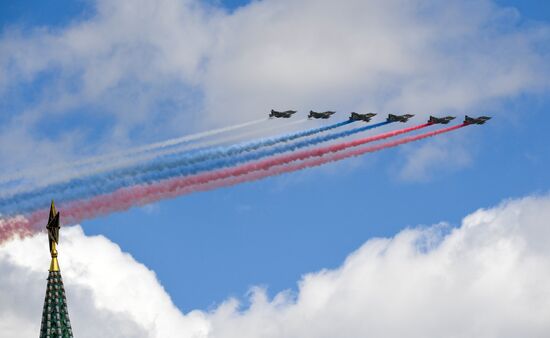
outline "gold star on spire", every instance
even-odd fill
[[[56,247],[58,243],[59,239],[59,231],[60,227],[59,212],[56,211],[55,205],[52,199],[51,205],[48,223],[46,227],[48,233],[50,253],[52,258],[49,272],[50,271],[59,271],[59,266],[57,258],[57,251]]]

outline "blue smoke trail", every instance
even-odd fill
[[[193,144],[202,139],[217,135],[256,125],[264,122],[268,122],[269,118],[261,119],[201,132],[183,136],[150,144],[129,149],[124,151],[90,157],[71,163],[60,164],[36,170],[36,168],[29,172],[17,172],[11,175],[0,177],[0,187],[8,189],[10,185],[16,187],[18,183],[33,177],[39,177],[48,172],[64,170],[73,170],[82,168],[86,166],[108,163],[111,164],[115,161],[119,161],[124,158],[133,157],[165,149],[175,148],[182,146]]]
[[[116,170],[106,173],[101,173],[50,185],[36,190],[20,193],[0,200],[0,214],[26,213],[47,206],[49,200],[54,199],[59,202],[64,202],[76,199],[82,199],[113,191],[120,188],[134,184],[150,182],[149,177],[160,180],[161,174],[154,171],[168,172],[166,168],[173,171],[183,166],[195,165],[205,161],[211,161],[219,158],[233,156],[301,138],[313,135],[350,124],[355,121],[348,120],[335,124],[284,135],[276,137],[241,143],[234,145],[202,149],[184,153],[178,158],[172,162],[165,163],[157,159],[152,163],[140,164],[130,167]]]
[[[389,124],[390,122],[385,121],[377,124],[371,125],[313,138],[293,143],[279,145],[259,151],[246,153],[239,156],[216,158],[198,163],[191,166],[182,166],[181,162],[177,160],[173,162],[162,162],[154,164],[154,170],[149,169],[143,174],[139,174],[132,177],[124,177],[116,182],[112,181],[110,183],[115,185],[111,191],[127,186],[138,184],[145,184],[175,177],[179,177],[197,174],[203,172],[234,166],[244,163],[287,152],[291,152],[302,148],[345,137]]]

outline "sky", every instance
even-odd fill
[[[546,336],[550,328],[528,311],[528,300],[549,294],[542,286],[548,275],[549,252],[540,249],[536,238],[548,238],[548,228],[540,219],[549,212],[548,191],[550,187],[549,108],[550,5],[539,1],[365,1],[218,1],[207,2],[162,0],[136,5],[126,1],[64,1],[49,4],[39,1],[3,1],[0,5],[0,176],[122,149],[266,116],[270,108],[337,109],[334,119],[345,119],[347,111],[410,111],[425,119],[429,114],[489,115],[494,117],[487,125],[468,127],[458,133],[304,171],[212,191],[188,195],[82,222],[81,226],[67,227],[67,248],[76,258],[65,257],[60,244],[60,263],[67,284],[74,277],[75,301],[95,303],[97,308],[153,321],[151,314],[137,314],[108,302],[109,295],[97,291],[98,286],[111,287],[96,272],[81,276],[75,264],[93,264],[93,251],[105,249],[114,259],[98,258],[112,274],[124,279],[123,271],[147,281],[135,284],[136,292],[149,290],[162,300],[158,310],[174,323],[210,332],[210,336],[231,336],[232,332],[248,332],[250,337],[258,336],[257,327],[288,326],[288,333],[277,329],[259,336],[320,337],[319,332],[307,331],[295,321],[316,306],[314,300],[328,294],[343,296],[311,316],[313,324],[347,312],[341,305],[355,296],[368,303],[410,304],[384,316],[402,318],[420,309],[445,308],[430,297],[424,303],[401,293],[396,279],[413,274],[411,286],[437,285],[436,270],[454,282],[450,288],[458,306],[442,309],[442,315],[463,314],[472,303],[460,303],[459,295],[476,300],[479,310],[500,306],[496,296],[517,291],[512,284],[490,294],[489,281],[502,282],[522,272],[538,281],[531,293],[508,300],[519,307],[488,320],[484,331],[463,331],[451,319],[447,325],[417,335],[436,337],[455,331],[459,337],[504,337],[494,329],[521,310],[534,326],[510,323],[510,336]],[[8,262],[14,277],[27,273],[44,279],[48,253],[42,278],[38,264],[22,257]],[[427,237],[440,244],[423,257],[408,253],[415,241]],[[39,236],[8,244],[10,249],[22,254],[44,238]],[[127,336],[139,336],[123,317],[113,328],[124,328]],[[362,336],[358,320],[347,325],[348,337]],[[98,316],[83,305],[74,306],[77,315]],[[481,260],[488,272],[485,279],[474,280]],[[460,289],[460,280],[478,285],[479,289]],[[536,304],[541,313],[549,313],[549,304]],[[394,248],[396,256],[376,254]],[[502,270],[490,268],[494,256]],[[44,283],[37,283],[39,303]],[[326,332],[342,332],[342,328],[328,327]],[[377,318],[360,306],[366,318]],[[242,303],[233,310],[232,298]],[[425,323],[423,318],[410,318],[415,323]],[[8,257],[5,244],[0,257]],[[21,323],[33,317],[20,315]]]

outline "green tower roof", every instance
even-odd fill
[[[57,244],[59,240],[59,231],[60,225],[59,216],[59,212],[56,212],[55,206],[52,200],[49,219],[47,227],[48,233],[51,261],[48,278],[47,288],[43,310],[40,334],[40,338],[72,338],[73,336],[69,318],[67,304],[64,287],[57,259]]]
[[[50,271],[49,273],[46,294],[44,303],[40,333],[40,338],[72,338],[73,336],[69,318],[67,304],[61,273],[58,271]]]

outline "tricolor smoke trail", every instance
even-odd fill
[[[268,132],[283,128],[288,128],[308,121],[308,119],[301,119],[285,123],[269,124],[267,127],[257,128],[236,134],[230,133],[226,136],[219,138],[219,137],[208,140],[203,140],[197,143],[190,142],[184,144],[162,148],[154,151],[146,152],[129,157],[102,163],[92,164],[86,167],[78,168],[70,168],[56,172],[56,176],[47,176],[45,181],[44,176],[40,177],[40,181],[29,181],[25,183],[29,188],[25,190],[23,184],[14,185],[15,187],[10,190],[3,187],[3,196],[11,196],[19,192],[28,191],[30,188],[35,190],[39,188],[60,182],[65,182],[82,177],[104,173],[145,163],[161,156],[176,155],[185,152],[191,152],[210,148],[234,141],[243,140],[257,134]]]
[[[176,196],[228,186],[312,167],[401,145],[452,131],[466,126],[466,124],[459,125],[383,143],[368,147],[353,148],[372,141],[377,137],[372,137],[301,152],[300,154],[291,154],[248,164],[233,168],[189,177],[177,178],[159,182],[153,185],[145,185],[121,189],[111,194],[100,196],[87,200],[72,202],[62,206],[64,220],[71,224],[87,219],[114,212],[124,210],[137,205],[141,205]],[[43,209],[28,216],[4,220],[0,220],[0,243],[14,234],[24,235],[38,231],[42,221],[47,215],[47,209]],[[420,129],[428,125],[421,125],[412,128]]]
[[[108,161],[117,161],[121,159],[140,154],[159,150],[164,148],[173,147],[217,135],[257,125],[269,121],[268,117],[258,120],[250,121],[243,123],[202,132],[197,133],[176,138],[142,146],[121,152],[114,153],[92,157],[76,162],[48,168],[49,171],[53,170],[76,169],[83,166],[94,165]],[[23,179],[27,177],[30,173],[17,173],[16,175],[0,178],[0,185],[8,183],[12,181]]]
[[[309,121],[307,118],[293,121],[280,121],[281,123],[271,123],[267,126],[237,133],[230,133],[221,137],[217,137],[197,142],[189,142],[179,145],[171,146],[137,154],[130,157],[117,158],[107,162],[97,162],[84,167],[67,165],[66,169],[55,170],[51,168],[43,168],[22,179],[18,182],[9,182],[0,187],[2,191],[0,195],[0,202],[3,196],[12,196],[18,193],[24,192],[35,191],[40,188],[61,182],[65,182],[82,177],[86,177],[94,175],[104,174],[111,171],[145,163],[161,156],[177,155],[182,153],[208,149],[232,142],[242,141],[255,135],[272,132],[278,129],[287,128]],[[55,172],[55,176],[47,176],[53,171]]]
[[[128,209],[135,205],[143,205],[165,199],[192,193],[211,190],[257,180],[313,167],[394,147],[453,131],[467,126],[467,124],[462,124],[434,131],[402,138],[368,147],[354,148],[334,151],[330,151],[329,147],[325,147],[325,152],[310,153],[311,157],[305,159],[288,162],[290,158],[281,156],[272,160],[267,160],[228,170],[221,170],[212,175],[208,174],[198,175],[192,179],[180,178],[169,180],[153,186],[140,186],[121,190],[119,195],[111,194],[112,200],[105,200],[97,199],[86,206],[77,202],[73,207],[68,209],[74,210],[72,217],[82,217],[86,213],[97,208],[101,214],[105,214]],[[109,210],[112,205],[108,203],[116,201],[120,202],[121,209]],[[96,217],[92,212],[83,219]],[[74,219],[74,223],[82,221],[82,219]]]
[[[197,142],[192,142],[203,139],[209,136],[221,134],[221,131],[226,132],[242,128],[269,120],[263,119],[231,127],[221,128],[215,133],[205,132],[186,136],[176,139],[161,142],[148,146],[144,146],[142,151],[125,154],[122,162],[118,156],[112,155],[105,155],[111,157],[107,165],[103,162],[100,162],[100,167],[94,169],[95,171],[90,173],[98,172],[116,168],[137,163],[137,162],[150,160],[162,156],[175,155],[190,151],[205,150],[217,145],[236,140],[242,139],[259,133],[282,128],[287,128],[291,126],[303,123],[307,121],[307,119],[296,120],[289,123],[269,125],[260,129],[255,129],[237,134],[230,134],[221,138],[216,138],[205,141]],[[116,165],[112,164],[115,159]]]
[[[175,186],[188,186],[205,184],[214,181],[237,176],[245,175],[255,171],[266,170],[275,167],[289,164],[294,162],[307,160],[316,157],[321,157],[328,154],[335,153],[352,148],[393,137],[425,128],[432,125],[427,123],[384,133],[377,135],[360,139],[336,144],[323,147],[305,150],[246,164],[236,167],[214,171],[188,177],[181,177],[171,180],[167,180],[163,182],[177,182]],[[429,133],[423,134],[416,136],[429,135],[418,139],[457,129],[463,125],[460,125]],[[155,187],[155,185],[143,186],[146,187]]]
[[[53,199],[59,202],[65,202],[76,199],[82,199],[110,192],[123,187],[165,179],[178,175],[185,175],[195,174],[199,172],[237,164],[248,159],[234,156],[244,153],[309,136],[347,125],[353,122],[348,120],[331,125],[288,134],[276,137],[247,142],[231,146],[211,148],[189,153],[184,153],[174,159],[169,158],[159,159],[152,163],[142,164],[105,173],[76,179],[51,185],[31,191],[17,194],[0,200],[0,212],[7,215],[17,213],[26,213],[47,206],[44,202]],[[361,131],[377,127],[387,123],[386,122],[376,125],[368,126],[352,132],[344,132],[337,137],[342,137]],[[336,137],[315,139],[317,143],[327,141]],[[294,148],[279,148],[278,151],[288,151]],[[263,153],[259,158],[271,155],[271,153]],[[301,147],[309,145],[304,143]],[[230,159],[221,159],[225,157]]]
[[[380,127],[388,124],[391,122],[382,122],[377,124],[344,131],[337,133],[320,136],[295,143],[285,144],[280,145],[255,152],[250,152],[240,155],[231,157],[214,159],[197,163],[191,166],[185,165],[179,167],[177,162],[164,162],[154,163],[152,167],[142,167],[141,170],[136,170],[135,175],[117,178],[103,177],[94,182],[94,190],[90,190],[87,186],[81,185],[57,196],[57,202],[88,198],[100,194],[105,194],[119,189],[124,187],[155,182],[175,177],[194,175],[199,173],[238,165],[242,163],[261,159],[267,157],[291,151],[348,136],[371,129]],[[46,197],[40,196],[36,196],[31,199],[27,199],[25,203],[30,204],[43,201]],[[17,207],[21,208],[20,203]]]

